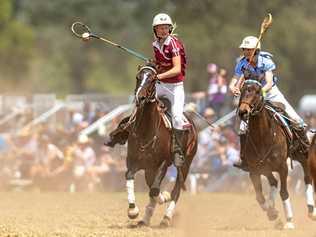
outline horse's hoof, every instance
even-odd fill
[[[149,225],[149,223],[146,223],[146,222],[142,220],[137,223],[137,227],[141,228],[142,227],[148,227]]]
[[[159,204],[162,204],[170,201],[171,200],[171,196],[169,192],[167,191],[163,191],[163,192],[159,194],[158,199],[159,200],[157,200]]]
[[[128,213],[127,213],[129,218],[132,219],[134,219],[138,217],[139,213],[139,209],[136,205],[135,208],[128,208]]]
[[[311,220],[316,221],[316,212],[315,207],[313,211],[314,212],[310,212],[309,211],[308,216]]]
[[[269,220],[272,221],[276,220],[278,217],[278,211],[274,208],[269,208],[267,211],[267,215]]]
[[[168,217],[166,216],[165,215],[160,223],[160,227],[162,228],[166,228],[170,226],[171,226],[171,219]]]
[[[290,230],[291,229],[295,229],[294,223],[292,222],[286,222],[286,223],[283,228],[283,229],[287,229]]]
[[[275,222],[274,227],[274,228],[278,230],[282,230],[284,227],[284,225],[281,219],[279,219]]]

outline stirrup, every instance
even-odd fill
[[[247,171],[245,172],[249,171],[249,168],[247,164],[246,166],[246,163],[242,161],[236,163],[234,163],[233,166],[242,170]]]
[[[112,147],[113,148],[116,144],[110,136],[107,136],[104,141],[104,145],[110,147]]]

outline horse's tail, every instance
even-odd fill
[[[197,132],[198,133],[204,129],[208,126],[205,121],[201,119],[201,117],[197,112],[191,111],[185,111],[184,113],[186,117],[189,121],[195,128]]]

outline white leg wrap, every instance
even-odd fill
[[[134,181],[135,180],[131,179],[126,181],[126,185],[128,197],[128,203],[135,203],[135,199],[134,186]]]
[[[193,195],[197,193],[197,178],[195,174],[190,174],[189,178],[190,182],[190,191],[192,195],[193,193]]]
[[[289,197],[288,199],[284,200],[283,203],[284,211],[287,219],[292,219],[293,217],[293,213],[291,204],[290,199]]]
[[[270,203],[270,207],[274,207],[275,205],[275,201],[279,191],[278,192],[278,188],[274,186],[271,186],[269,198]]]
[[[170,193],[166,191],[162,191],[164,192],[160,192],[158,196],[159,197],[155,197],[156,201],[160,204],[166,203],[166,202],[170,201],[171,197]]]
[[[314,196],[313,191],[314,193],[313,186],[310,184],[309,183],[306,187],[306,192],[305,192],[307,204],[308,205],[314,206],[314,198],[313,194]]]
[[[174,213],[174,212],[176,205],[175,201],[171,201],[167,209],[166,208],[166,213],[165,215],[171,219]]]
[[[144,222],[148,225],[150,224],[151,216],[152,218],[157,202],[154,200],[156,199],[150,198],[150,202],[149,203],[146,207],[145,212],[143,219]]]

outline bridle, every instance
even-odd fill
[[[139,86],[136,89],[135,95],[136,105],[141,106],[142,106],[146,103],[155,101],[156,91],[153,87],[155,86],[155,84],[154,79],[151,78],[149,74],[151,73],[149,72],[145,72],[142,81],[141,81]],[[154,77],[156,77],[157,73],[156,69],[150,66],[144,66],[140,68],[137,74],[137,77],[143,70],[147,69],[154,73]],[[150,95],[144,98],[143,103],[138,99],[141,89],[144,89],[146,95]],[[154,80],[153,81],[149,83],[153,84],[149,86],[145,88],[146,87],[144,87],[147,81],[147,80]]]
[[[270,146],[268,150],[262,155],[261,156],[253,140],[248,131],[249,127],[247,125],[246,142],[249,141],[254,150],[256,155],[259,159],[256,168],[258,169],[263,165],[264,165],[267,158],[269,156],[273,149],[275,132],[275,127],[274,125],[271,129],[273,138],[272,143],[273,145]],[[242,98],[239,103],[239,108],[241,104],[245,104],[249,106],[250,110],[249,115],[251,116],[255,116],[259,114],[263,109],[265,105],[263,95],[261,94],[259,99],[253,104],[251,104],[246,101],[242,101]],[[245,84],[255,84],[259,86],[261,91],[262,85],[260,82],[256,80],[249,79],[244,81]]]
[[[137,135],[136,130],[138,127],[142,117],[143,117],[144,111],[144,105],[148,103],[153,103],[157,101],[156,96],[155,83],[156,83],[154,78],[152,78],[153,76],[156,77],[157,73],[157,72],[153,67],[149,66],[142,66],[137,74],[138,76],[140,73],[144,73],[143,77],[142,75],[142,80],[139,85],[136,89],[135,96],[136,104],[136,108],[139,112],[134,114],[135,117],[137,113],[137,118],[138,119],[134,118],[135,122],[134,122],[132,127],[131,128],[131,133],[135,140],[138,145],[140,153],[141,152],[145,152],[148,148],[152,148],[148,151],[149,154],[152,153],[158,139],[159,127],[160,129],[161,122],[161,118],[159,118],[155,125],[154,131],[154,135],[153,136],[148,142],[144,143],[141,141],[139,136]],[[146,96],[143,100],[139,101],[139,94],[141,90],[141,89],[145,90],[145,94]],[[147,70],[146,69],[150,70],[152,72],[143,72],[143,70]],[[151,84],[146,87],[145,88],[146,82]],[[155,74],[151,77],[151,73]],[[148,80],[153,80],[150,82],[146,81]]]
[[[243,101],[242,98],[240,100],[238,108],[239,108],[241,104],[245,104],[249,106],[250,108],[249,116],[255,116],[261,112],[264,107],[264,100],[263,95],[260,95],[260,97],[261,98],[257,99],[256,103],[252,104],[248,103],[247,101]],[[244,81],[244,85],[251,84],[255,84],[259,86],[261,91],[262,85],[259,81],[250,79],[248,79]]]

